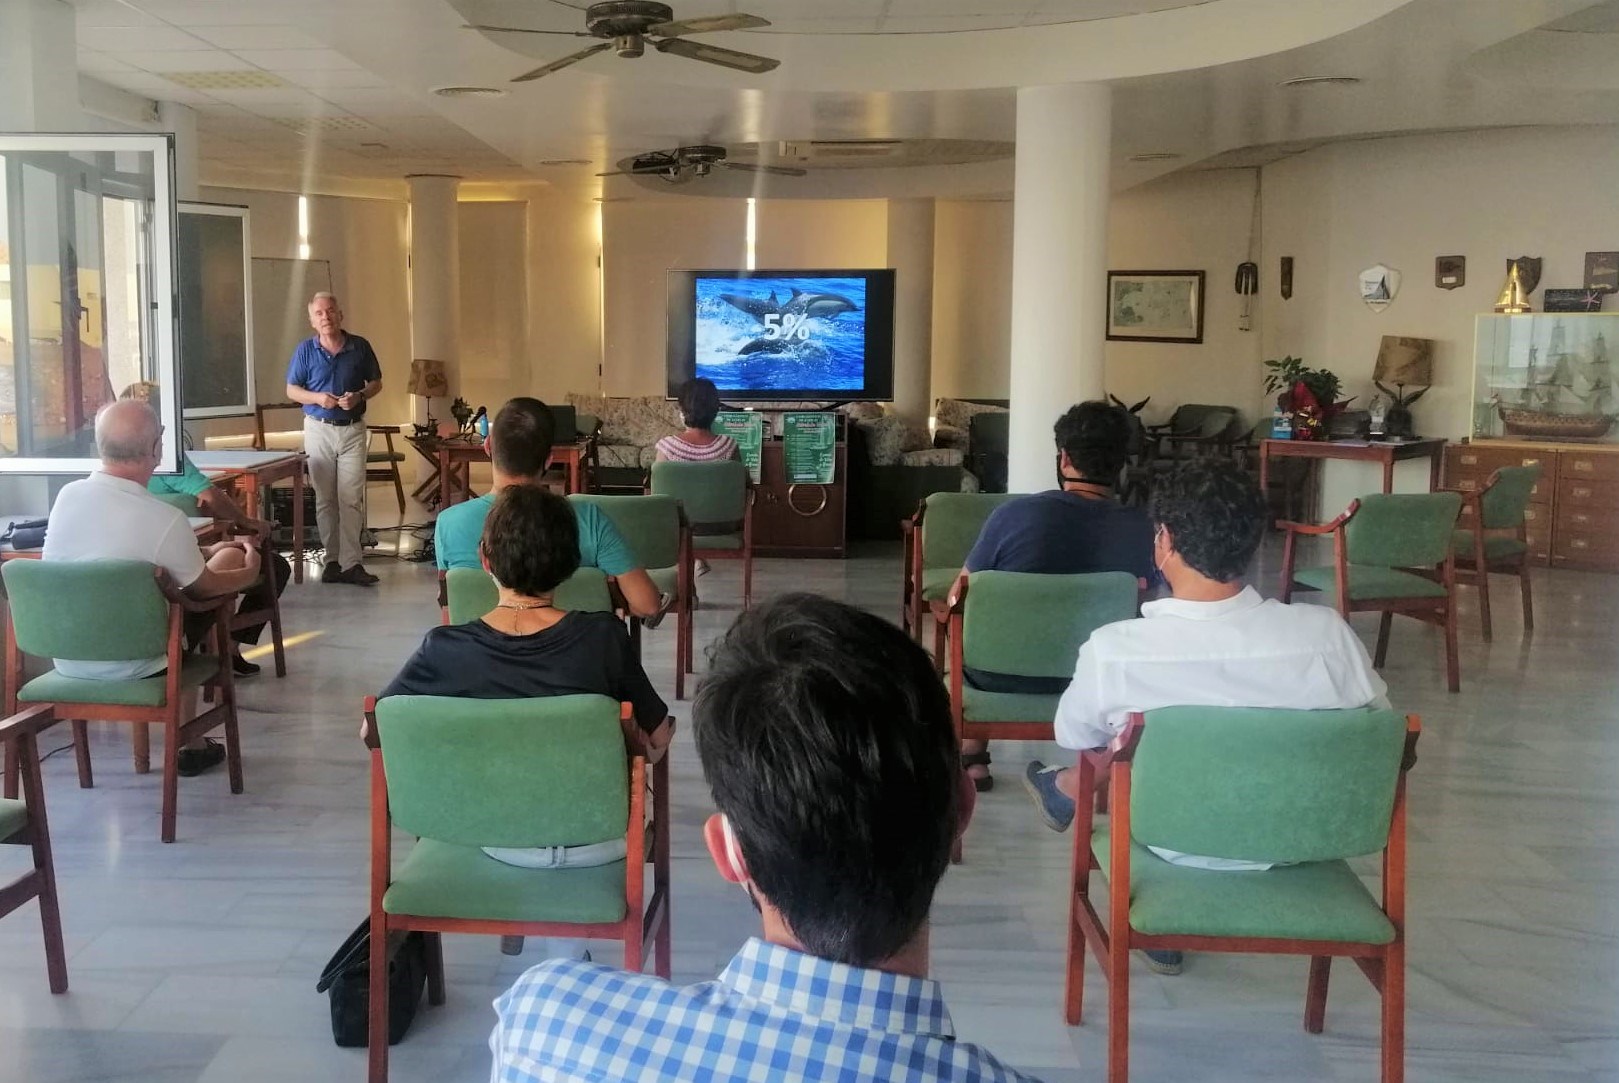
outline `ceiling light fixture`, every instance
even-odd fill
[[[537,164],[543,167],[557,167],[590,165],[592,160],[579,158],[566,158],[564,159],[548,159],[539,161]]]
[[[1319,75],[1298,77],[1282,81],[1279,86],[1288,88],[1326,85],[1333,86],[1346,86],[1359,84],[1363,81],[1360,77],[1348,76]]]
[[[1146,152],[1128,156],[1128,161],[1138,163],[1162,162],[1181,159],[1183,155],[1176,152]]]
[[[482,86],[458,85],[434,87],[431,92],[438,96],[449,97],[476,97],[497,98],[507,96],[507,91],[499,88]]]

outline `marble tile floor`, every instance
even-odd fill
[[[375,591],[309,581],[286,592],[290,676],[242,683],[247,793],[231,798],[221,772],[182,782],[178,843],[157,842],[158,777],[131,774],[125,728],[93,727],[97,788],[76,788],[71,754],[54,755],[45,767],[73,989],[65,998],[48,995],[34,907],[0,920],[0,1083],[105,1080],[237,1082],[362,1079],[364,1053],[331,1044],[326,999],[313,989],[322,964],[366,910],[367,764],[356,734],[360,698],[383,684],[436,618],[432,569],[374,554],[369,564],[384,580]],[[1536,573],[1541,628],[1526,639],[1506,580],[1501,580],[1495,643],[1481,642],[1471,591],[1464,592],[1463,692],[1444,693],[1437,633],[1397,621],[1387,675],[1396,706],[1422,714],[1426,728],[1412,782],[1408,1077],[1414,1083],[1619,1080],[1619,799],[1611,781],[1619,769],[1619,577],[1552,571]],[[934,961],[961,1034],[1050,1083],[1104,1078],[1104,992],[1092,973],[1087,1026],[1066,1028],[1060,1014],[1069,840],[1040,826],[1015,780],[1022,763],[1052,746],[998,745],[999,788],[982,798],[962,866],[946,875],[935,910]],[[1353,967],[1337,967],[1325,1035],[1310,1037],[1301,1028],[1304,962],[1266,957],[1198,956],[1174,979],[1134,972],[1132,1075],[1137,1082],[1376,1079],[1376,1000]],[[486,1080],[490,1000],[535,959],[500,956],[494,938],[446,937],[449,1003],[422,1012],[391,1060],[396,1081]],[[696,829],[710,807],[687,732],[674,751],[674,964],[679,982],[710,978],[756,922],[746,898],[711,872]],[[758,595],[807,587],[896,617],[900,561],[897,544],[861,546],[848,562],[763,560],[758,565]],[[701,581],[697,634],[706,643],[736,614],[740,570],[720,564]],[[672,694],[673,625],[647,636],[647,666],[657,685]],[[1268,550],[1256,581],[1272,588],[1276,554]],[[5,850],[0,875],[18,866],[23,855]],[[1357,624],[1370,641],[1376,621]]]

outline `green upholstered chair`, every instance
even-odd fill
[[[655,462],[650,469],[650,494],[671,496],[680,501],[692,535],[691,554],[693,560],[737,559],[743,562],[743,609],[751,605],[753,562],[752,522],[754,498],[747,467],[739,460],[711,463]]]
[[[444,1001],[438,934],[452,932],[513,936],[547,935],[623,941],[623,969],[641,972],[652,944],[657,975],[670,976],[668,765],[665,754],[673,722],[649,739],[633,721],[630,706],[601,696],[575,695],[521,700],[470,700],[408,696],[366,701],[366,719],[371,755],[371,887],[370,1080],[381,1083],[387,1075],[387,945],[390,932],[414,930],[430,934],[429,1003]],[[603,866],[537,870],[509,866],[486,855],[480,847],[582,846],[621,838],[627,841],[626,858]],[[402,863],[393,864],[391,848],[394,827],[419,838]],[[645,883],[648,862],[653,866],[651,893]]]
[[[1131,949],[1307,955],[1310,959],[1304,1025],[1311,1034],[1323,1030],[1330,964],[1334,955],[1353,958],[1381,994],[1382,1083],[1403,1079],[1405,932],[1405,773],[1413,764],[1419,721],[1393,712],[1370,710],[1309,711],[1176,707],[1133,715],[1112,748],[1080,753],[1073,858],[1065,1016],[1070,1026],[1081,1023],[1086,949],[1095,953],[1108,989],[1108,1082],[1126,1083]],[[1149,845],[1188,854],[1275,863],[1269,871],[1217,871],[1172,864],[1147,850]],[[1381,853],[1381,899],[1346,865],[1346,859]],[[1111,775],[1111,822],[1096,825],[1091,805],[1104,771]],[[1106,881],[1104,890],[1092,890],[1093,869]],[[1106,919],[1098,912],[1097,898],[1106,898]]]
[[[465,624],[477,619],[495,608],[498,598],[498,591],[491,576],[480,568],[454,568],[445,573],[446,605],[441,620],[446,624]],[[552,601],[561,609],[594,612],[613,612],[616,608],[610,578],[597,567],[581,567],[557,588]]]
[[[972,687],[964,678],[965,670],[1065,681],[1073,677],[1079,650],[1096,628],[1136,616],[1140,590],[1136,577],[1124,572],[1054,575],[985,570],[959,577],[949,596],[949,650],[948,683],[955,727],[960,740],[1054,740],[1054,720],[1061,694],[989,692]],[[953,857],[960,861],[961,844],[958,840]]]
[[[1422,494],[1375,494],[1358,498],[1340,517],[1324,525],[1279,522],[1286,532],[1281,583],[1281,600],[1288,603],[1296,586],[1329,593],[1346,621],[1352,612],[1373,611],[1381,614],[1374,664],[1380,667],[1385,662],[1392,615],[1399,613],[1439,626],[1444,634],[1448,691],[1459,692],[1453,540],[1463,498],[1453,491]],[[1330,566],[1296,570],[1294,561],[1298,536],[1329,535],[1333,537],[1334,563]]]
[[[1463,492],[1464,512],[1472,527],[1454,530],[1452,544],[1458,582],[1477,585],[1484,640],[1493,639],[1488,580],[1490,571],[1517,575],[1520,580],[1524,631],[1533,631],[1533,614],[1526,523],[1528,507],[1543,471],[1540,464],[1498,468],[1480,490]]]
[[[693,670],[693,570],[691,556],[691,533],[679,499],[668,495],[625,495],[621,496],[569,495],[568,500],[595,505],[610,519],[661,593],[674,598],[672,605],[676,618],[676,699],[684,699],[685,675]],[[639,650],[641,621],[631,620],[632,640]]]
[[[229,630],[233,594],[199,603],[178,590],[165,572],[145,562],[119,560],[78,562],[11,560],[0,567],[9,612],[4,711],[10,716],[23,704],[50,703],[57,717],[71,720],[81,788],[92,785],[86,721],[112,721],[164,728],[161,839],[174,842],[177,805],[177,753],[180,747],[223,725],[231,793],[240,794],[243,786]],[[164,674],[134,680],[91,680],[64,676],[53,670],[25,681],[23,654],[47,659],[62,658],[86,661],[125,661],[167,656]],[[216,616],[211,653],[185,655],[182,644],[182,617],[185,612],[210,613]],[[218,700],[193,719],[182,717],[192,691],[211,688]],[[15,796],[13,771],[6,770],[6,797]],[[148,769],[137,754],[136,772]]]
[[[21,774],[23,800],[0,799],[0,845],[21,845],[30,847],[33,860],[31,869],[7,883],[0,883],[0,917],[10,913],[32,899],[38,898],[44,938],[49,986],[52,993],[66,993],[68,985],[64,946],[44,798],[37,733],[56,721],[50,705],[36,705],[0,721],[0,744],[5,747],[7,763],[17,764]]]
[[[904,553],[902,592],[902,626],[920,643],[924,614],[932,613],[935,634],[934,652],[936,665],[942,668],[949,593],[983,527],[993,510],[1013,497],[1004,493],[940,493],[931,494],[920,502],[914,514],[902,526]]]

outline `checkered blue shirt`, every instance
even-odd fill
[[[693,1081],[733,1083],[792,1080],[888,1083],[1012,1083],[1029,1080],[975,1045],[957,1042],[937,982],[839,964],[751,938],[715,981],[680,989],[655,978],[577,961],[551,960],[530,969],[495,1004],[499,1020],[490,1040],[494,1059],[491,1083],[615,1083],[619,1081]]]

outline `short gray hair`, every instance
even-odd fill
[[[122,464],[140,462],[150,457],[154,445],[161,435],[162,425],[160,417],[147,403],[134,399],[123,399],[105,405],[98,411],[95,421],[95,436],[98,455],[105,464],[117,463]]]
[[[327,291],[320,291],[313,294],[309,302],[309,307],[313,307],[318,301],[325,300],[331,300],[336,305],[340,306],[338,299],[334,293]]]

